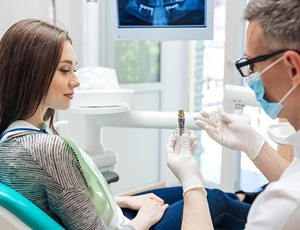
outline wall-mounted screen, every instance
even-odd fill
[[[109,0],[110,4],[113,39],[116,40],[156,40],[160,41],[169,40],[209,40],[213,39],[213,0]]]

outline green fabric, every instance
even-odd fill
[[[117,228],[119,224],[116,202],[107,182],[102,174],[89,156],[82,150],[77,147],[74,142],[68,139],[64,138],[66,142],[72,149],[76,159],[78,160],[79,166],[82,173],[89,188],[90,192],[93,202],[97,209],[102,219],[103,219],[107,226],[113,229]]]

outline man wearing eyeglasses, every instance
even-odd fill
[[[300,217],[300,89],[300,0],[250,0],[245,10],[244,16],[249,22],[246,35],[245,56],[236,62],[236,66],[241,75],[253,90],[261,106],[270,117],[274,119],[278,117],[287,119],[297,132],[286,139],[293,146],[295,156],[292,163],[288,162],[267,143],[263,137],[235,115],[227,113],[219,107],[220,120],[216,121],[209,119],[209,113],[205,111],[195,118],[195,122],[201,129],[205,130],[212,139],[225,147],[245,152],[257,167],[271,183],[266,188],[256,199],[250,209],[247,220],[246,229],[299,229]],[[192,203],[185,203],[186,210],[191,209],[198,215],[191,214],[185,223],[191,229],[209,229],[211,225],[209,218],[205,218],[209,212],[205,200],[200,198]],[[168,164],[172,171],[181,170],[187,163],[183,161],[180,166]],[[202,222],[195,225],[200,216]],[[189,158],[187,162],[193,159]]]

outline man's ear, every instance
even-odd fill
[[[288,66],[289,70],[289,76],[290,76],[293,83],[293,85],[300,85],[300,55],[298,52],[291,50],[284,52],[285,64]]]

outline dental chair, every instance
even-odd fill
[[[44,212],[38,207],[26,198],[17,192],[13,189],[1,183],[0,184],[0,229],[10,230],[25,229],[23,230],[32,229],[40,229],[47,230],[45,229],[57,230],[61,230],[65,229],[61,226]],[[109,184],[118,181],[119,177],[117,173],[106,171],[102,172],[105,178]]]
[[[55,221],[39,208],[34,204],[26,198],[11,188],[1,183],[0,184],[0,225],[1,229],[9,230],[22,229],[40,229],[63,230],[64,228],[62,227]]]

